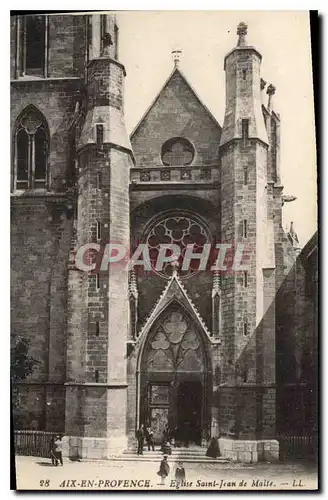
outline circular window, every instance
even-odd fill
[[[170,263],[166,263],[161,270],[155,270],[157,260],[160,247],[163,244],[174,244],[179,246],[181,250],[179,261],[180,266],[179,275],[182,278],[187,278],[197,273],[200,261],[199,259],[191,260],[189,269],[185,271],[181,269],[186,248],[188,244],[193,244],[193,253],[202,253],[203,245],[211,241],[209,230],[205,226],[196,216],[190,214],[182,215],[173,215],[164,217],[160,220],[154,223],[147,235],[146,241],[149,251],[152,269],[161,276],[167,278],[171,277],[173,269]]]
[[[195,152],[193,147],[191,143],[186,139],[177,137],[179,138],[173,138],[166,141],[162,147],[161,154],[162,161],[164,165],[169,166],[174,166],[189,165],[193,162]]]

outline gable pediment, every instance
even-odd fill
[[[176,68],[172,73],[160,92],[135,129],[131,136],[132,147],[136,158],[136,166],[153,166],[162,164],[161,151],[163,143],[175,137],[180,137],[189,140],[195,149],[193,164],[202,165],[216,164],[218,156],[218,150],[221,134],[221,127],[211,113],[201,101],[180,70]]]
[[[174,274],[163,291],[142,328],[138,333],[138,338],[142,343],[154,323],[161,314],[168,306],[174,302],[178,303],[184,307],[194,319],[205,336],[210,342],[214,342],[211,333],[206,326],[197,309],[189,297],[178,276]]]

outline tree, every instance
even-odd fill
[[[19,392],[16,383],[25,379],[29,376],[40,362],[29,355],[29,341],[24,337],[16,332],[13,332],[11,339],[11,370],[12,392],[12,401],[13,409],[19,409],[20,405],[20,401]]]

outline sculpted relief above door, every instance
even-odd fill
[[[150,337],[147,344],[145,366],[147,372],[169,372],[173,373],[184,372],[202,373],[204,369],[203,354],[200,340],[193,324],[183,310],[178,308],[173,308],[166,316],[164,320],[157,327],[154,332]]]

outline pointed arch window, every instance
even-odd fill
[[[47,77],[47,52],[48,30],[48,17],[45,15],[27,15],[25,16],[19,16],[17,22],[17,52],[16,63],[17,77],[28,75],[40,77]]]
[[[14,190],[46,188],[48,183],[48,163],[49,141],[49,132],[46,120],[42,114],[35,107],[30,107],[22,113],[17,122],[14,138]]]

